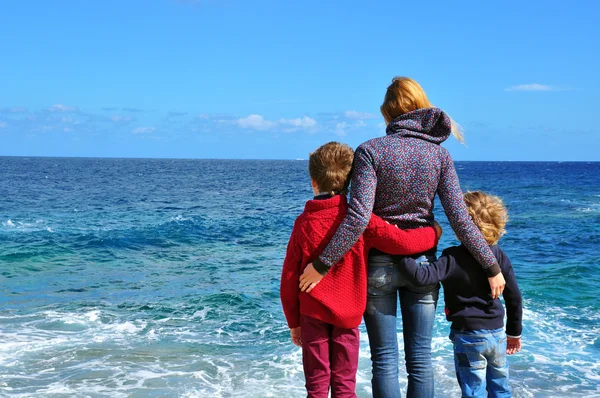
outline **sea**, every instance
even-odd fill
[[[305,160],[198,160],[0,157],[0,397],[305,397],[300,350],[292,344],[279,301],[279,281],[284,254],[294,220],[312,194]],[[574,162],[455,162],[463,190],[483,190],[504,198],[511,218],[500,244],[512,261],[524,299],[523,351],[509,357],[511,386],[515,397],[600,397],[600,163]],[[437,397],[460,397],[455,375],[449,331],[440,297],[434,332],[433,357]],[[357,389],[358,397],[371,397],[371,368],[367,334],[361,324],[361,345]],[[445,231],[439,248],[458,244],[438,201],[434,212]],[[407,384],[402,360],[401,385],[404,394]],[[399,319],[397,330],[402,353],[402,325]]]

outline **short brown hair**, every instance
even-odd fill
[[[488,244],[492,245],[497,243],[501,236],[505,234],[505,226],[508,220],[508,215],[507,210],[503,202],[499,197],[490,195],[480,191],[468,192],[463,196],[469,213],[475,224],[478,227]]]
[[[337,142],[330,142],[323,145],[309,155],[309,172],[310,176],[316,183],[321,192],[347,193],[347,189],[354,156],[354,151],[350,146]]]

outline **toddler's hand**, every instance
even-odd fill
[[[309,293],[321,280],[324,276],[314,269],[314,268],[311,262],[305,269],[303,273],[300,277],[300,281],[299,288],[303,292]]]
[[[506,351],[507,355],[511,355],[516,353],[520,351],[521,349],[521,338],[519,338],[507,337],[507,349]]]
[[[292,341],[296,346],[302,346],[301,335],[301,327],[295,327],[297,328],[290,329],[290,333]]]

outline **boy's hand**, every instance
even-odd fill
[[[506,351],[507,355],[511,355],[516,353],[520,351],[521,349],[521,338],[507,337],[507,349]]]
[[[290,329],[290,333],[293,344],[294,344],[297,346],[302,346],[301,333],[301,327],[298,327]]]
[[[436,245],[439,241],[441,237],[443,232],[441,227],[437,221],[434,221],[434,228],[436,232]]]
[[[299,287],[302,292],[308,293],[325,277],[315,270],[311,262],[305,269],[303,273],[300,277],[300,282]]]

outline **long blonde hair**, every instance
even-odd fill
[[[383,103],[380,108],[381,113],[387,125],[398,116],[422,108],[431,108],[433,106],[428,99],[426,94],[422,87],[413,79],[406,77],[394,77],[386,92]],[[462,129],[455,121],[451,119],[452,129],[453,136],[461,143],[465,142]]]

